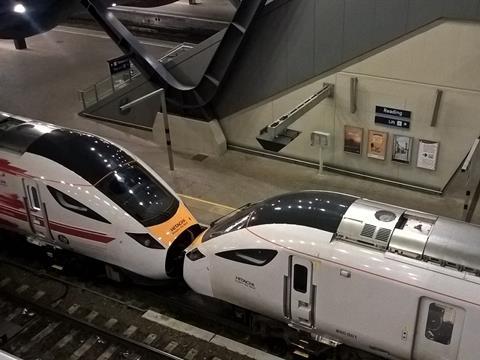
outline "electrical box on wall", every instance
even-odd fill
[[[323,132],[319,131],[313,131],[311,134],[311,146],[315,146],[313,145],[318,144],[323,148],[328,147],[329,143],[330,135],[330,133]]]

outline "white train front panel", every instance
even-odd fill
[[[315,338],[347,344],[387,358],[433,360],[478,359],[480,344],[477,340],[480,321],[480,285],[479,247],[474,245],[480,237],[479,227],[431,215],[335,193],[311,191],[279,196],[244,208],[218,221],[192,244],[184,263],[184,278],[194,291],[220,299],[285,322]]]
[[[32,242],[72,251],[94,258],[147,278],[164,279],[174,275],[177,258],[199,230],[198,223],[170,187],[138,158],[111,142],[93,135],[15,116],[4,114],[0,117],[0,226],[10,230],[26,234]]]

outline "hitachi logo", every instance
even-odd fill
[[[187,221],[184,219],[181,220],[172,227],[170,228],[170,232],[172,232],[172,233],[176,231],[180,228],[186,225]]]
[[[244,279],[238,276],[236,276],[235,279],[236,282],[250,288],[255,290],[256,288],[254,283],[250,281]]]

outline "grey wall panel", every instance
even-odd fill
[[[377,46],[383,44],[404,34],[406,30],[408,7],[408,0],[393,0],[385,1],[379,0],[381,1],[376,1],[375,16],[374,42]]]
[[[344,35],[343,41],[344,45],[343,52],[343,59],[347,60],[359,55],[371,49],[373,45],[374,35],[375,2],[375,0],[346,0],[345,5],[345,12]]]
[[[344,22],[345,0],[316,0],[315,7],[315,55],[315,71],[317,74],[324,71],[336,63],[341,62],[343,50],[343,34]]]
[[[264,12],[254,26],[251,37],[247,41],[244,49],[236,64],[232,73],[216,99],[214,106],[219,116],[223,117],[259,102],[315,76],[319,75],[397,38],[405,35],[443,17],[454,17],[460,19],[471,19],[473,14],[480,18],[480,0],[281,0],[275,0]]]
[[[315,67],[314,54],[312,50],[315,46],[315,21],[314,17],[315,1],[309,0],[296,0],[287,5],[289,17],[289,23],[287,28],[285,29],[288,36],[287,67],[288,85],[295,85],[300,81],[304,81],[314,76]]]
[[[166,68],[180,81],[187,84],[194,85],[198,84],[203,76],[215,52],[218,47],[219,43],[213,45],[205,48],[200,52],[196,52],[195,55],[189,57],[180,63],[176,64],[172,63],[167,63]]]
[[[217,113],[221,117],[232,112],[232,109],[237,110],[242,109],[247,104],[251,104],[268,97],[287,88],[287,53],[288,49],[287,42],[287,35],[284,29],[288,26],[288,7],[281,7],[275,10],[273,16],[264,16],[262,21],[256,23],[244,51],[244,56],[240,57],[234,65],[228,78],[221,89],[218,97],[214,102],[214,107]],[[219,97],[221,101],[217,102]]]
[[[453,1],[446,1],[444,5],[444,16],[450,18],[461,18],[474,19],[475,17],[479,2],[478,0],[457,0]]]
[[[159,108],[158,98],[154,97],[147,100],[140,105],[133,108],[126,114],[120,112],[120,106],[124,104],[139,98],[157,89],[153,84],[140,77],[135,80],[131,85],[118,91],[115,96],[106,98],[100,101],[83,113],[88,116],[95,116],[103,119],[115,121],[135,126],[148,127],[153,127],[154,120]]]
[[[225,33],[225,29],[217,33],[193,48],[176,56],[173,60],[166,63],[165,66],[178,80],[184,83],[188,83],[194,85],[198,84],[203,76]]]
[[[409,0],[409,5],[407,26],[407,30],[411,31],[423,26],[441,17],[443,13],[443,6],[445,1],[450,2],[457,2],[457,0]]]
[[[263,61],[262,78],[263,82],[261,86],[268,96],[265,97],[271,96],[271,91],[280,92],[284,90],[288,87],[288,76],[287,72],[288,54],[288,47],[287,38],[281,29],[286,25],[286,19],[282,20],[273,16],[269,21],[272,26],[277,27],[277,31],[273,33],[263,34],[264,52],[262,60]],[[287,9],[282,9],[282,15],[285,15],[288,19],[288,13]]]

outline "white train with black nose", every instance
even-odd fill
[[[176,260],[201,230],[196,220],[175,193],[157,174],[138,158],[124,149],[98,136],[0,112],[0,227],[26,235],[31,242],[36,244],[75,252],[105,262],[110,270],[118,268],[151,279],[165,279],[176,275],[177,267]],[[113,275],[119,272],[108,271]]]
[[[391,359],[444,360],[477,360],[480,353],[480,227],[425,213],[337,193],[317,191],[306,191],[278,196],[243,208],[216,222],[190,246],[184,264],[184,278],[191,288],[198,293],[217,298],[281,321],[321,342],[333,344],[343,343]]]

